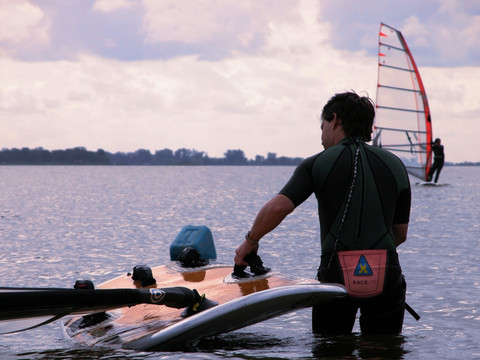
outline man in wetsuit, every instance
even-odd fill
[[[244,241],[236,250],[235,263],[239,265],[247,265],[244,259],[247,254],[258,251],[258,241],[282,222],[282,220],[314,192],[317,199],[321,233],[321,261],[317,276],[321,282],[345,283],[339,254],[356,250],[380,251],[386,254],[386,269],[381,293],[372,297],[361,298],[349,295],[344,298],[314,306],[312,314],[313,331],[322,334],[347,334],[352,332],[357,310],[361,310],[360,325],[363,333],[397,334],[401,332],[404,314],[406,286],[395,248],[406,240],[410,211],[411,194],[408,176],[402,162],[388,151],[367,145],[365,141],[370,141],[374,116],[374,107],[369,97],[361,97],[351,91],[333,96],[323,108],[321,126],[324,151],[306,159],[297,167],[292,177],[280,192],[262,207]]]
[[[434,182],[437,183],[439,176],[444,164],[444,148],[442,144],[441,146],[441,139],[439,138],[438,137],[432,145],[432,151],[434,154],[434,161],[432,166],[428,174],[427,181],[431,181],[435,172],[436,172],[435,178]]]

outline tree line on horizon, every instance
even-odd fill
[[[258,155],[253,159],[247,159],[243,150],[227,150],[222,158],[209,157],[205,152],[191,149],[181,148],[175,151],[169,149],[157,150],[152,154],[150,150],[144,149],[139,149],[133,152],[118,152],[112,153],[99,149],[95,151],[90,151],[83,147],[78,147],[61,150],[50,151],[39,147],[32,149],[24,147],[20,149],[15,148],[9,149],[3,148],[0,152],[0,165],[271,165],[297,165],[304,159],[299,157],[277,157],[276,153],[269,152],[266,157]],[[480,166],[480,162],[471,162],[467,161],[459,163],[445,162],[446,166]]]
[[[285,157],[277,157],[276,153],[268,153],[266,157],[260,155],[256,155],[255,159],[247,159],[243,150],[227,150],[224,154],[224,158],[216,158],[210,157],[204,152],[191,149],[181,148],[174,151],[168,149],[158,150],[153,153],[149,150],[145,149],[139,149],[133,152],[119,152],[111,153],[101,149],[94,151],[90,151],[83,147],[78,147],[61,150],[55,150],[49,151],[41,147],[30,149],[25,147],[20,149],[15,148],[9,149],[2,149],[0,152],[0,164],[3,165],[297,165],[304,159],[297,157],[293,158]]]

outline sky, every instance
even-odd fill
[[[155,150],[187,148],[205,152],[209,157],[223,157],[227,150],[241,149],[249,159],[272,152],[279,156],[306,157],[321,151],[320,117],[323,106],[334,93],[352,90],[376,100],[378,36],[380,23],[384,22],[402,32],[419,68],[430,104],[434,137],[440,137],[445,147],[446,162],[480,161],[480,151],[477,145],[480,129],[480,0],[368,0],[32,0],[0,0],[0,148],[42,147],[49,150],[64,149],[81,146],[93,151],[100,149],[110,152],[131,152],[141,149]]]

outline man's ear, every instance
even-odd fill
[[[337,114],[335,113],[333,113],[333,118],[332,123],[333,121],[333,127],[334,129],[341,125],[341,119],[337,117]]]

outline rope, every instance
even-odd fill
[[[327,268],[330,268],[331,263],[333,259],[337,248],[343,225],[345,221],[347,215],[353,192],[355,186],[358,169],[358,160],[360,148],[359,144],[355,141],[357,144],[357,148],[355,153],[354,164],[354,169],[352,182],[350,187],[349,192],[343,213],[341,221],[337,235],[335,240],[334,249],[332,253],[328,263]]]

